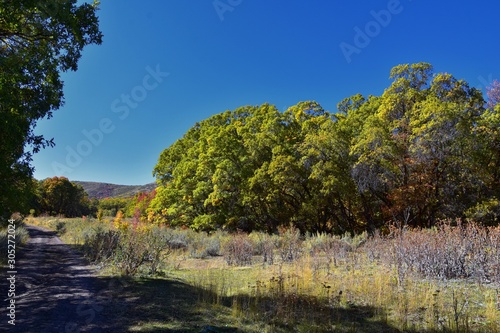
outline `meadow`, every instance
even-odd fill
[[[98,268],[101,277],[119,277],[129,281],[121,297],[130,305],[129,311],[119,312],[109,309],[110,316],[126,321],[130,332],[198,332],[202,329],[207,332],[500,332],[500,228],[482,227],[476,224],[447,221],[432,229],[416,229],[394,228],[387,230],[385,234],[332,236],[327,234],[300,234],[294,227],[282,228],[274,235],[256,232],[248,234],[219,231],[208,234],[180,228],[176,229],[142,224],[124,219],[71,219],[48,217],[28,217],[25,222],[57,231],[63,241],[79,250]]]

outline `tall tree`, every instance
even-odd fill
[[[197,124],[186,133],[183,138],[164,150],[154,171],[160,185],[157,194],[150,207],[157,215],[162,215],[167,223],[188,225],[196,229],[207,230],[222,226],[243,229],[252,228],[247,223],[258,223],[253,217],[257,212],[251,212],[248,200],[248,179],[262,162],[263,151],[253,148],[259,143],[253,140],[256,134],[252,128],[257,125],[259,128],[263,123],[253,121],[254,117],[264,120],[266,113],[279,114],[275,108],[264,105],[259,108],[253,107],[245,107],[215,115]],[[251,138],[252,142],[246,140]]]
[[[24,197],[29,190],[33,168],[30,163],[33,154],[45,147],[54,145],[53,140],[34,133],[37,121],[45,117],[50,118],[53,112],[63,105],[63,84],[59,73],[71,70],[75,71],[83,49],[87,44],[101,44],[103,34],[99,31],[97,15],[98,3],[77,5],[77,0],[1,0],[0,5],[0,187],[0,217],[17,210],[26,209]]]
[[[477,89],[469,87],[465,81],[455,79],[452,75],[444,73],[432,75],[432,67],[424,62],[419,64],[396,66],[391,72],[391,77],[394,81],[379,99],[380,104],[373,115],[367,118],[360,135],[356,139],[352,150],[356,155],[355,178],[361,187],[368,188],[372,196],[377,197],[385,220],[394,220],[415,225],[431,225],[437,218],[461,217],[470,204],[478,199],[481,184],[475,164],[475,151],[480,151],[478,138],[475,134],[480,115],[484,112],[484,99]]]

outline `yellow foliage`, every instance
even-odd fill
[[[127,231],[128,229],[128,222],[127,224],[124,220],[124,216],[122,212],[123,211],[118,211],[113,222],[113,225],[115,229],[122,231]]]
[[[135,230],[138,233],[147,233],[152,230],[153,226],[152,224],[148,223],[140,223]]]
[[[147,222],[158,225],[165,224],[167,221],[164,216],[166,215],[166,209],[163,209],[161,214],[159,214],[151,210],[147,213],[147,218],[146,220],[142,222]]]

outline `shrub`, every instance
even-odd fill
[[[167,229],[161,228],[157,226],[153,226],[150,230],[146,231],[144,235],[144,241],[146,245],[146,260],[150,267],[150,274],[158,274],[160,266],[164,261],[164,257],[170,254],[170,248],[169,243],[172,237],[172,233],[169,233]]]
[[[185,250],[188,249],[188,244],[189,244],[187,232],[186,230],[182,230],[166,229],[166,233],[167,232],[172,236],[170,236],[168,241],[168,245],[171,250],[176,250],[181,249]]]
[[[488,228],[488,237],[487,246],[485,250],[488,255],[488,263],[486,273],[487,278],[500,284],[500,226],[494,228],[492,227]],[[498,295],[498,308],[500,311],[500,292]]]
[[[188,247],[191,257],[195,258],[202,259],[215,256],[219,256],[221,254],[220,235],[218,234],[209,236],[205,233],[192,231],[192,229],[188,235]]]
[[[213,256],[211,257],[219,256],[221,251],[220,239],[213,237],[209,237],[206,243],[205,251],[204,251],[207,256]]]
[[[341,240],[347,244],[350,245],[352,250],[356,249],[360,247],[364,244],[365,244],[368,238],[368,234],[365,230],[362,234],[357,234],[353,236],[349,233],[344,234]]]
[[[254,248],[252,243],[247,234],[242,233],[238,233],[229,239],[224,245],[223,250],[223,254],[226,261],[229,265],[244,266],[252,263],[252,259]]]
[[[124,215],[122,211],[118,211],[113,221],[113,225],[115,229],[122,231],[126,231],[127,230],[129,225],[128,224],[124,219]]]
[[[59,236],[63,235],[66,231],[66,223],[62,221],[58,221],[56,224],[56,232]]]
[[[120,241],[120,233],[116,231],[112,230],[105,230],[99,226],[97,228],[93,229],[88,233],[84,235],[83,251],[86,257],[92,262],[100,262],[102,263],[113,257]]]
[[[135,229],[131,228],[123,230],[105,230],[100,224],[98,227],[85,234],[83,247],[85,255],[90,261],[102,263],[111,262],[125,275],[133,275],[139,272],[140,267],[144,265],[149,266],[149,273],[153,274],[157,274],[165,256],[170,253],[169,243],[172,238],[172,234],[166,229],[155,226],[151,227],[147,226],[143,228],[139,227]]]
[[[458,221],[455,227],[448,221],[433,229],[393,229],[390,236],[391,252],[390,261],[398,270],[400,283],[409,272],[414,272],[424,277],[442,279],[471,278],[483,281],[500,281],[498,265],[499,264],[500,248],[499,244],[500,236],[499,229],[482,227],[476,223],[462,223]]]
[[[249,236],[254,246],[254,255],[262,256],[263,262],[272,265],[274,262],[274,258],[275,240],[273,236],[266,233],[258,232],[252,232]]]
[[[102,222],[103,220],[104,215],[104,211],[102,209],[98,209],[96,217],[97,217],[98,221]]]
[[[149,249],[148,240],[144,233],[138,232],[134,230],[129,230],[125,231],[122,231],[119,244],[118,244],[114,258],[114,263],[124,275],[133,275],[137,273],[139,269],[149,258]]]
[[[367,240],[362,246],[362,250],[367,256],[369,260],[373,262],[376,261],[381,260],[385,262],[389,262],[392,260],[388,259],[391,256],[388,252],[386,244],[387,242],[385,238],[381,234],[377,229]]]
[[[296,228],[292,226],[288,227],[279,227],[279,236],[276,242],[276,247],[281,258],[285,262],[293,262],[301,256],[302,252],[302,246],[300,238],[300,231]]]

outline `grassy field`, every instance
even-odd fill
[[[130,332],[439,332],[500,332],[500,262],[500,229],[444,225],[440,229],[413,231],[394,231],[390,237],[302,235],[292,228],[284,229],[274,236],[259,233],[231,235],[220,231],[209,235],[188,230],[160,228],[140,225],[133,227],[125,221],[99,221],[91,219],[27,218],[26,223],[43,226],[58,231],[63,241],[77,248],[100,267],[102,279],[119,278],[126,282],[118,295],[123,301],[124,309],[104,309],[104,313],[117,320],[125,322]]]

